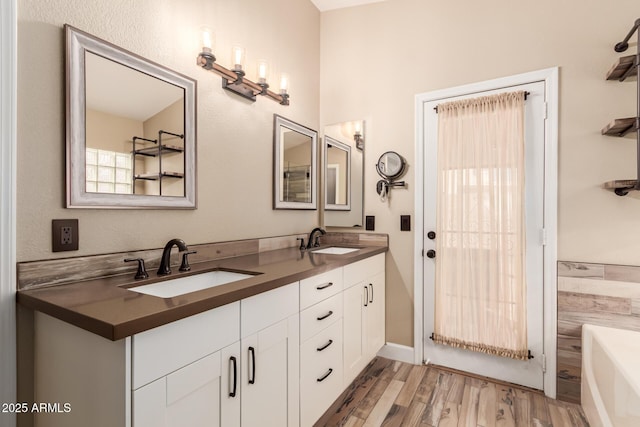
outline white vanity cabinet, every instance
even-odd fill
[[[70,403],[70,413],[37,413],[34,418],[36,427],[172,427],[176,426],[271,427],[305,427],[312,426],[385,343],[385,254],[372,257],[139,333],[116,342],[36,311],[34,344],[35,402]]]
[[[224,426],[240,425],[240,397],[238,390],[240,335],[240,303],[236,302],[137,334],[132,337],[132,405],[133,427]]]
[[[311,426],[325,411],[341,393],[343,389],[343,366],[342,353],[343,337],[342,328],[343,306],[342,296],[343,284],[343,268],[338,268],[322,274],[300,281],[300,298],[301,302],[300,325],[300,416],[302,426]]]
[[[385,254],[379,254],[344,267],[344,285],[343,302],[344,308],[343,331],[344,383],[349,384],[376,354],[385,343]]]
[[[299,427],[299,293],[298,282],[267,292],[245,299],[241,301],[241,418],[243,427]]]

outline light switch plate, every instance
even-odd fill
[[[374,231],[375,229],[375,216],[366,216],[365,220],[365,230],[370,231]]]
[[[411,219],[410,215],[401,215],[400,218],[400,230],[403,231],[410,231],[411,229]]]

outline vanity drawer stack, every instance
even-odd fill
[[[310,278],[300,281],[300,343],[300,410],[302,426],[312,425],[343,391],[342,327],[343,307],[342,297],[343,283],[343,268],[338,268]]]

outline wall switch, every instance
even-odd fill
[[[366,216],[365,219],[366,219],[365,224],[365,230],[372,231],[376,230],[375,229],[375,216]]]
[[[65,219],[61,220],[52,220],[52,252],[71,251],[78,250],[79,246],[79,232],[78,219]]]
[[[410,215],[401,215],[400,218],[400,230],[403,231],[410,231],[411,229],[411,219]]]

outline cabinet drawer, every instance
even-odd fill
[[[356,284],[362,281],[367,277],[377,274],[385,270],[385,254],[384,253],[344,266],[344,287],[347,288]]]
[[[343,273],[343,268],[338,268],[300,281],[300,309],[302,310],[314,304],[338,293],[343,290],[343,281],[342,277]]]
[[[339,319],[343,317],[343,303],[342,294],[340,293],[307,308],[300,313],[300,340],[302,343]]]
[[[301,345],[301,353],[300,370],[301,374],[300,383],[300,410],[302,426],[311,426],[316,421],[341,393],[343,388],[342,353],[342,320],[341,319]],[[332,343],[327,347],[328,342]]]
[[[241,300],[241,337],[244,338],[299,312],[299,290],[298,281],[285,286]]]
[[[192,362],[217,351],[237,341],[240,335],[240,303],[236,302],[195,315],[134,335],[132,339],[132,369],[133,383],[132,388],[136,389],[170,373]]]

